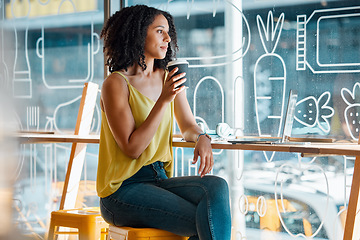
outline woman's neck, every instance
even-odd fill
[[[132,76],[137,75],[141,75],[149,77],[150,76],[154,73],[155,69],[154,68],[154,60],[152,61],[147,61],[145,62],[146,66],[146,68],[144,71],[142,68],[138,63],[131,65],[133,66],[128,67],[127,71],[123,71],[128,75]]]

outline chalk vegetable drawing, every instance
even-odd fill
[[[286,79],[286,68],[282,57],[275,53],[274,52],[279,42],[284,20],[284,13],[281,13],[275,25],[272,11],[268,12],[266,28],[261,16],[257,15],[257,25],[262,45],[266,53],[260,56],[257,60],[254,69],[254,84],[255,106],[255,112],[256,114],[258,131],[260,136],[272,136],[272,129],[276,129],[276,136],[280,137],[282,122],[284,110]],[[273,89],[268,93],[262,92],[258,89],[261,85],[260,78],[261,71],[269,71],[269,75],[268,80]],[[274,109],[268,112],[268,115],[263,119],[260,111],[261,107],[260,106],[264,104]],[[266,152],[263,153],[267,161],[271,161],[274,156],[275,152],[272,152],[269,157]]]
[[[346,108],[344,112],[344,115],[347,127],[352,139],[354,140],[358,140],[359,136],[360,124],[360,116],[359,118],[360,112],[360,84],[358,81],[353,87],[352,93],[349,89],[345,88],[341,88],[341,95],[344,101],[348,106]]]
[[[301,124],[308,127],[314,127],[317,125],[323,132],[328,133],[330,132],[330,124],[328,119],[334,115],[334,109],[328,106],[329,101],[331,96],[330,92],[326,91],[317,99],[313,96],[309,96],[296,103],[295,120]]]

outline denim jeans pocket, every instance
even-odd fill
[[[107,208],[106,207],[104,203],[103,204],[104,199],[102,197],[100,200],[100,209],[101,215],[103,218],[108,224],[115,225],[114,222],[114,216],[112,212]]]

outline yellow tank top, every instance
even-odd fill
[[[173,127],[173,101],[168,107],[159,126],[157,131],[148,147],[144,151],[139,158],[135,159],[130,158],[124,154],[122,150],[118,146],[109,127],[106,115],[103,111],[101,113],[102,117],[100,139],[97,176],[96,185],[97,183],[97,192],[99,197],[105,197],[110,195],[116,191],[121,186],[122,182],[132,176],[142,167],[158,161],[164,162],[164,167],[168,177],[172,177],[173,173],[172,131]],[[113,72],[120,75],[126,80],[129,91],[129,102],[135,122],[137,128],[144,122],[154,105],[154,101],[146,97],[130,84],[127,78],[119,72]]]

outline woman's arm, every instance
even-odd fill
[[[105,113],[111,130],[115,140],[120,148],[125,154],[133,159],[136,159],[140,156],[150,143],[157,130],[168,104],[173,100],[178,93],[184,90],[184,88],[174,89],[180,84],[186,80],[182,80],[177,83],[173,83],[182,76],[168,77],[166,80],[161,94],[147,118],[138,128],[135,127],[135,123],[130,106],[128,101],[129,93],[128,87],[126,82],[120,75],[112,74],[104,82],[102,88],[101,97],[102,107]]]
[[[211,144],[211,140],[205,135],[199,135],[203,133],[200,127],[196,123],[195,119],[188,103],[186,96],[186,91],[183,91],[176,96],[174,104],[174,110],[175,116],[181,132],[183,136],[186,141],[191,141],[196,142],[194,152],[193,165],[197,162],[199,156],[200,158],[200,165],[198,171],[201,177],[205,176],[206,174],[210,172],[213,167],[214,163],[212,149]]]

